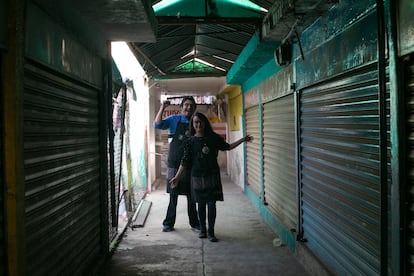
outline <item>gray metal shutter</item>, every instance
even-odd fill
[[[119,113],[118,104],[118,100],[119,100],[122,105],[123,100],[118,98],[118,95],[122,95],[124,86],[122,82],[122,78],[114,60],[112,58],[111,69],[111,80],[112,78],[111,87],[112,92],[111,95],[111,106],[108,119],[110,120],[108,124],[113,131],[108,131],[108,135],[107,139],[108,143],[108,172],[108,211],[109,241],[114,242],[118,234],[118,211],[117,204],[119,196],[116,188],[118,186],[116,181],[119,179],[119,170],[118,164],[120,163],[119,146],[119,119],[117,116],[124,113]]]
[[[246,163],[247,170],[246,175],[247,184],[257,196],[263,200],[262,194],[261,183],[261,168],[262,170],[261,162],[261,158],[260,151],[261,145],[260,141],[261,133],[261,124],[260,115],[261,109],[259,109],[259,106],[253,106],[245,111],[245,121],[246,133],[253,136],[254,138],[251,143],[246,143]]]
[[[317,256],[335,272],[341,275],[378,275],[380,268],[380,196],[379,155],[378,75],[375,64],[345,74],[329,81],[301,91],[300,100],[300,137],[302,224],[302,228],[307,245]]]
[[[402,185],[402,189],[405,189],[405,198],[402,199],[405,206],[405,210],[403,210],[405,217],[403,217],[405,234],[402,244],[403,248],[402,255],[405,258],[404,263],[406,274],[404,275],[414,275],[414,194],[414,122],[413,118],[414,110],[414,59],[412,56],[410,60],[407,61],[405,72],[406,100],[405,100],[407,112],[405,120],[406,128],[405,142],[406,144],[406,155],[404,159],[407,167],[406,177],[402,177],[401,180],[406,182]]]
[[[263,127],[263,158],[264,166],[263,170],[264,178],[264,190],[267,206],[271,212],[275,215],[290,229],[296,229],[297,217],[296,169],[295,142],[295,127],[294,98],[292,94],[283,97],[264,104]]]
[[[120,197],[120,189],[122,174],[123,152],[124,152],[125,114],[127,97],[126,94],[126,87],[122,86],[118,93],[117,98],[117,102],[113,106],[114,130],[114,186],[112,187],[111,210],[113,232],[118,235],[118,216]],[[116,238],[116,235],[111,237]]]
[[[25,67],[24,94],[24,152],[26,221],[25,222],[27,265],[27,275],[79,275],[85,272],[107,248],[101,248],[101,206],[99,138],[99,88],[87,84],[28,61]]]

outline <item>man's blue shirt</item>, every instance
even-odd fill
[[[189,121],[184,115],[180,114],[173,114],[175,115],[171,115],[163,119],[160,124],[157,124],[154,120],[153,127],[157,129],[161,129],[166,130],[164,129],[169,129],[169,134],[175,134],[177,125],[181,118],[181,122],[184,123],[189,123]]]

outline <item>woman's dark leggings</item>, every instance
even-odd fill
[[[200,223],[201,231],[201,232],[206,233],[206,206],[208,210],[208,218],[207,216],[208,222],[208,233],[210,236],[214,236],[214,228],[216,217],[216,203],[214,200],[213,202],[209,202],[197,203],[198,207],[198,215]]]

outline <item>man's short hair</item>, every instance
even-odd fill
[[[191,96],[185,96],[185,98],[184,96],[180,105],[182,107],[187,100],[188,100],[192,101],[195,106],[196,104],[196,103],[195,99]]]

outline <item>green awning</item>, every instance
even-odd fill
[[[153,6],[154,11],[157,16],[203,17],[228,18],[237,18],[260,17],[264,10],[263,8],[247,0],[163,0]]]

